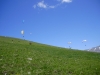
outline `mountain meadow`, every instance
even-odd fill
[[[84,51],[80,50],[76,50],[67,48],[63,48],[54,46],[47,45],[45,44],[37,43],[35,42],[22,39],[10,37],[0,36],[0,75],[100,75],[100,53]]]

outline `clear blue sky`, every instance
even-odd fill
[[[69,46],[68,42],[72,42],[70,45],[72,48],[77,49],[82,49],[80,50],[86,49],[100,45],[100,0],[0,0],[0,35],[3,36],[7,36],[19,38],[23,38],[21,34],[21,30],[24,30],[25,34],[24,35],[26,40],[29,40],[45,44],[54,45],[52,46],[66,47],[68,48]],[[82,40],[87,40],[86,42],[82,43]],[[24,23],[23,21],[24,19]],[[86,47],[85,45],[86,43]],[[31,33],[33,34],[30,34]]]

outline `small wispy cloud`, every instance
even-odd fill
[[[33,5],[33,8],[39,7],[40,8],[48,8],[48,6],[45,2],[44,4],[44,1],[40,1],[42,2],[38,2],[37,4]]]
[[[47,4],[43,1],[39,2],[37,4],[33,5],[33,8],[39,7],[40,8],[46,8],[44,9],[49,8],[55,8],[57,6],[55,5],[49,5]]]
[[[72,2],[72,0],[61,0],[62,3],[65,3],[63,2],[68,3]]]
[[[42,2],[38,2],[37,6],[43,8],[47,8],[47,4],[44,3],[44,1],[40,1]]]
[[[46,8],[44,9],[49,8],[55,8],[63,3],[69,3],[73,1],[71,0],[57,0],[57,1],[61,2],[55,5],[49,5],[44,2],[44,0],[43,1],[36,3],[38,4],[33,5],[33,8],[39,7],[40,8]]]

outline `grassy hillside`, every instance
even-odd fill
[[[37,43],[33,42],[32,43],[30,46],[29,41],[27,41],[15,38],[3,37],[1,35],[0,40],[0,75],[100,75],[100,53],[89,52],[76,50],[72,50],[58,47],[51,46]]]

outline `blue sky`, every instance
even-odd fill
[[[26,40],[29,40],[45,44],[54,45],[52,46],[67,47],[68,49],[69,45],[74,49],[80,49],[82,50],[87,49],[100,45],[100,0],[0,0],[0,35],[3,36],[7,36],[19,38],[23,38],[21,32],[21,30],[24,30],[24,35]],[[83,40],[87,40],[85,41],[82,43]],[[67,43],[70,42],[71,42],[71,44]],[[24,19],[24,23],[23,21]],[[86,43],[86,47],[85,45]],[[31,33],[33,34],[30,34]]]

